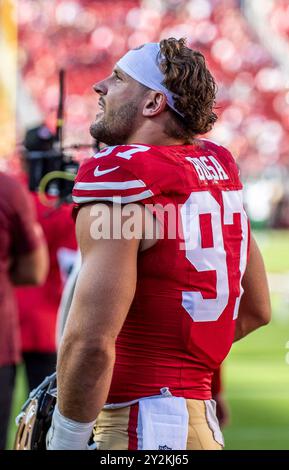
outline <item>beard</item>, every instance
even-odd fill
[[[125,144],[135,128],[138,109],[135,100],[134,102],[130,102],[123,105],[116,110],[111,110],[105,115],[97,121],[93,122],[90,127],[90,135],[98,141],[110,146],[112,145]]]

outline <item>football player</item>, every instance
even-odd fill
[[[236,163],[228,150],[212,142],[196,137],[209,131],[218,117],[214,112],[216,85],[202,54],[187,47],[183,39],[169,38],[157,43],[148,43],[125,54],[117,63],[111,75],[93,86],[99,97],[99,111],[90,129],[91,136],[108,145],[81,166],[73,189],[77,236],[82,257],[82,264],[59,353],[57,370],[58,398],[47,440],[47,449],[85,449],[92,432],[97,449],[222,449],[223,441],[211,393],[212,375],[227,355],[233,343],[270,320],[270,303],[263,261],[250,231],[242,200],[242,188]]]

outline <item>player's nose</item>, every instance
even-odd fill
[[[105,80],[98,82],[93,85],[93,87],[92,87],[95,92],[101,95],[103,95],[107,94],[107,86],[105,84]]]

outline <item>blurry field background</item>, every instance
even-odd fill
[[[272,292],[273,318],[271,324],[234,345],[225,364],[224,373],[224,382],[225,394],[230,404],[231,410],[231,423],[224,432],[226,445],[226,449],[284,449],[289,450],[289,291],[289,231],[260,231],[255,234],[265,259]],[[27,393],[23,370],[19,368],[18,377],[9,435],[9,448],[12,449],[15,431],[14,419],[26,397]]]
[[[289,280],[289,231],[262,231],[255,234],[264,257],[270,283],[273,312],[272,322],[266,327],[259,330],[233,346],[225,367],[225,383],[226,395],[231,406],[231,424],[225,431],[226,449],[289,449],[289,296],[288,292]]]

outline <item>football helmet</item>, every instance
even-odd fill
[[[45,441],[47,432],[51,424],[52,416],[56,402],[57,393],[56,384],[56,372],[50,376],[46,377],[42,383],[35,389],[31,391],[27,400],[22,407],[20,414],[16,417],[16,423],[18,427],[16,434],[14,446],[14,450],[45,450],[46,446]]]

